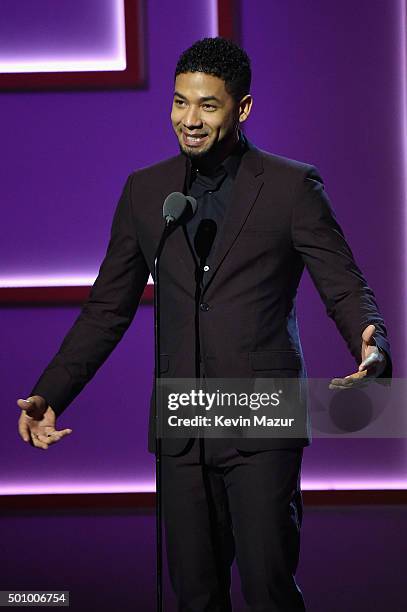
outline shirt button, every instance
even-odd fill
[[[210,269],[211,268],[207,265],[205,265],[203,269],[205,272],[209,271]]]
[[[205,303],[201,303],[200,306],[200,310],[206,312],[210,309],[210,308],[209,304]]]

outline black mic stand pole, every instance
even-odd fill
[[[177,221],[186,222],[188,215],[194,215],[196,210],[196,200],[179,192],[174,192],[168,196],[164,202],[163,213],[165,220],[165,226],[157,248],[154,260],[154,314],[155,374],[153,400],[155,427],[155,459],[156,481],[156,612],[162,612],[163,608],[162,587],[162,530],[161,473],[161,422],[158,411],[159,405],[157,398],[157,392],[161,393],[161,389],[158,388],[157,381],[161,378],[160,357],[160,290],[159,267],[160,260],[166,240],[174,227]]]
[[[160,300],[159,265],[160,259],[165,242],[171,230],[171,220],[167,221],[156,252],[154,263],[154,328],[155,350],[155,374],[154,397],[154,409],[156,440],[155,453],[156,491],[156,608],[157,612],[162,612],[163,608],[162,591],[162,524],[161,517],[162,513],[161,492],[161,438],[158,429],[161,423],[158,418],[157,407],[158,409],[157,392],[161,392],[157,387],[157,380],[161,377],[160,362],[160,310],[159,306]]]

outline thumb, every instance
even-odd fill
[[[375,326],[373,324],[369,324],[364,330],[362,334],[362,340],[367,344],[375,344],[372,338],[376,330]]]
[[[35,399],[34,399],[30,397],[26,399],[21,399],[21,398],[17,400],[17,405],[28,412],[34,409],[36,404],[35,403]]]
[[[27,416],[35,418],[41,418],[43,414],[47,408],[47,403],[45,399],[40,396],[31,396],[26,399],[21,398],[17,400],[17,405],[23,410],[27,412]]]

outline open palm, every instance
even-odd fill
[[[22,411],[18,423],[18,430],[21,437],[24,441],[30,443],[34,446],[46,450],[50,444],[53,444],[73,432],[69,428],[57,431],[56,426],[56,415],[51,406],[47,404],[46,400],[40,396],[31,396],[26,400],[18,399],[17,404]]]

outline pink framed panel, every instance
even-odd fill
[[[44,90],[134,88],[144,85],[145,73],[143,47],[143,36],[144,32],[143,21],[143,0],[122,0],[124,11],[124,31],[118,31],[117,36],[123,38],[125,35],[125,69],[104,69],[80,71],[20,72],[0,71],[0,90]]]

